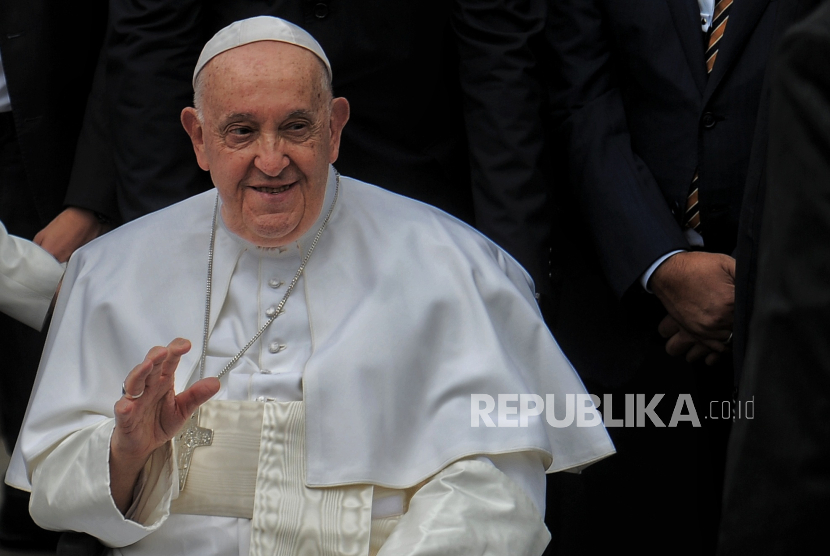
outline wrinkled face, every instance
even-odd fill
[[[329,165],[337,159],[341,131],[348,118],[348,103],[343,98],[333,99],[323,85],[323,66],[313,53],[297,46],[273,41],[260,41],[232,49],[219,55],[208,63],[202,71],[201,122],[195,108],[186,108],[182,113],[182,122],[191,137],[200,167],[209,172],[223,202],[222,217],[228,228],[246,240],[261,246],[280,246],[295,241],[313,225],[322,208]]]

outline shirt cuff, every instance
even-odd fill
[[[668,253],[662,256],[655,261],[642,275],[640,279],[640,282],[645,291],[649,293],[654,293],[648,288],[648,283],[652,275],[660,265],[672,256],[678,253],[685,252],[684,250],[676,250]]]
[[[0,222],[0,310],[12,317],[37,330],[42,328],[52,302],[58,284],[64,273],[64,267],[51,255],[33,242],[8,234],[4,226]]]

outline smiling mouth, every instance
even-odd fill
[[[262,193],[271,194],[278,194],[286,191],[294,184],[289,184],[284,186],[278,187],[253,187],[252,189]]]

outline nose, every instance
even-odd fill
[[[258,142],[258,150],[255,157],[254,162],[255,167],[269,177],[277,177],[290,163],[290,159],[285,151],[283,141],[277,137],[262,136]]]

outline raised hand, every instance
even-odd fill
[[[199,381],[176,396],[174,377],[180,358],[191,349],[190,341],[177,338],[166,347],[156,346],[149,351],[144,361],[131,371],[124,382],[124,394],[115,405],[114,409],[116,422],[110,445],[110,462],[111,492],[116,505],[123,513],[130,507],[135,484],[142,469],[153,452],[172,438],[196,409],[218,392],[220,385],[216,378],[207,378]]]

